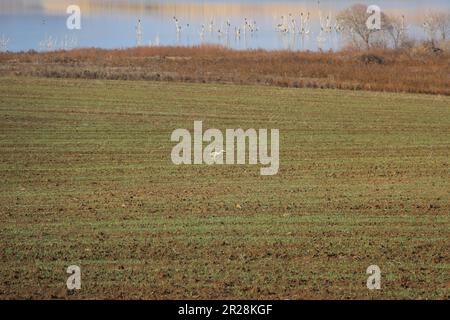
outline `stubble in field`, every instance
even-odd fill
[[[449,97],[267,87],[187,84],[127,81],[61,80],[30,78],[0,78],[0,197],[2,205],[0,209],[0,298],[262,298],[285,299],[324,298],[446,298],[448,294],[449,270],[449,215],[450,101]],[[202,120],[206,128],[278,128],[280,132],[280,169],[278,175],[270,177],[259,176],[259,166],[174,166],[170,159],[170,133],[177,128],[192,128],[194,120]],[[66,291],[66,267],[73,264],[82,267],[82,290],[74,292]],[[366,267],[379,264],[382,272],[382,290],[370,291],[366,288]]]

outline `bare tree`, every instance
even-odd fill
[[[395,48],[400,48],[407,40],[407,35],[406,31],[407,31],[405,16],[403,14],[401,17],[395,16],[386,16],[385,32],[391,37],[393,46]]]
[[[337,20],[339,25],[343,28],[343,32],[347,34],[353,43],[358,46],[362,43],[365,48],[369,49],[371,45],[371,41],[374,35],[380,32],[384,27],[385,21],[387,20],[385,15],[381,12],[381,30],[374,29],[368,28],[366,24],[370,16],[370,13],[367,13],[368,6],[363,4],[356,4],[340,12],[337,16]]]
[[[428,35],[429,39],[433,42],[436,40],[447,40],[450,33],[450,12],[431,12],[426,15],[424,20],[423,27]],[[438,38],[436,39],[437,34]]]

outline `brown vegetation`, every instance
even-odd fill
[[[339,52],[301,52],[256,50],[238,51],[212,46],[202,46],[189,48],[173,47],[156,47],[116,50],[86,49],[41,53],[33,52],[0,54],[0,75],[20,75],[50,77],[137,80],[146,80],[214,83],[257,84],[293,87],[330,88],[341,89],[425,93],[450,95],[450,55],[447,50],[437,52],[425,47],[393,50],[389,49],[374,49],[368,52],[362,52],[350,49]]]

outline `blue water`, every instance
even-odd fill
[[[238,49],[247,49],[260,48],[267,49],[318,50],[339,49],[347,43],[336,31],[326,35],[322,41],[318,41],[320,28],[319,17],[319,7],[323,17],[331,14],[332,22],[338,11],[355,3],[377,4],[385,13],[406,14],[409,34],[416,39],[424,38],[425,34],[421,28],[421,16],[428,10],[450,10],[450,1],[446,0],[413,1],[408,0],[380,1],[360,1],[344,0],[336,1],[322,0],[319,5],[317,1],[269,1],[265,0],[223,1],[200,1],[196,0],[154,1],[150,0],[120,1],[93,0],[89,1],[63,0],[0,0],[0,49],[14,51],[33,50],[44,50],[79,47],[122,48],[137,46],[136,27],[139,19],[141,19],[142,36],[139,45],[196,45],[204,43],[219,44]],[[283,14],[286,18],[290,12],[299,19],[299,12],[311,12],[311,33],[307,36],[280,33],[275,29]],[[81,9],[81,30],[68,30],[66,26],[66,7],[71,4],[78,4]],[[235,33],[235,27],[242,27],[244,18],[257,23],[258,31],[237,37]],[[177,34],[173,16],[177,17],[184,30]],[[213,33],[209,33],[209,22],[214,19]],[[228,34],[225,33],[227,19],[231,24]],[[203,23],[205,30],[203,37],[200,35]],[[222,36],[216,31],[222,29]]]

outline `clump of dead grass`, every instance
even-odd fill
[[[448,50],[434,51],[423,45],[398,50],[386,49],[375,49],[365,53],[350,48],[337,52],[304,52],[256,50],[238,51],[216,46],[178,47],[156,47],[124,49],[120,50],[88,49],[39,53],[33,51],[20,53],[0,53],[0,75],[20,75],[50,77],[105,79],[167,81],[176,81],[210,83],[227,83],[272,85],[286,87],[297,87],[406,92],[450,95],[450,55]]]

